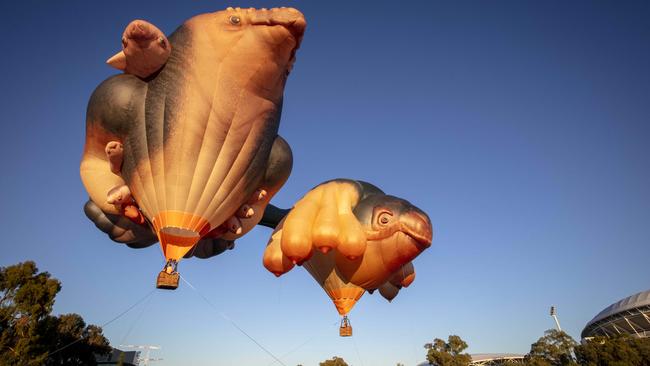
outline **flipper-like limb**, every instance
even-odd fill
[[[232,250],[235,244],[234,241],[224,240],[225,239],[204,238],[199,241],[191,251],[187,253],[184,257],[186,258],[197,257],[195,258],[206,259],[218,255],[228,250]]]
[[[300,264],[311,256],[313,247],[324,253],[334,249],[350,259],[355,259],[363,255],[366,245],[366,239],[364,231],[359,222],[354,215],[353,210],[356,205],[363,196],[363,191],[359,183],[351,180],[338,179],[321,184],[310,191],[298,202],[286,217],[284,225],[284,233],[282,237],[282,252],[295,263]]]
[[[108,235],[110,239],[116,242],[123,243],[133,248],[142,248],[147,247],[157,242],[158,240],[154,232],[147,225],[138,225],[127,218],[121,215],[112,214],[103,212],[93,201],[89,200],[84,206],[84,211],[86,215],[100,230]]]
[[[106,155],[109,163],[111,172],[117,175],[120,175],[122,165],[123,161],[123,146],[121,142],[117,141],[110,141],[105,148]]]
[[[117,205],[121,206],[130,202],[132,198],[130,190],[127,185],[123,185],[112,188],[107,194],[107,202],[110,204]]]
[[[284,221],[280,221],[268,242],[263,258],[263,266],[277,277],[278,277],[292,269],[294,267],[294,263],[287,257],[283,253],[281,247],[281,241]]]
[[[86,120],[86,140],[80,168],[81,179],[92,201],[105,213],[116,215],[122,214],[122,208],[107,202],[107,193],[112,189],[126,184],[121,174],[124,150],[121,143],[134,127],[143,124],[144,112],[144,97],[146,93],[147,84],[133,75],[117,75],[106,80],[95,90],[89,102]]]

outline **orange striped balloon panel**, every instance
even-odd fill
[[[365,289],[343,280],[335,267],[334,253],[330,251],[327,255],[320,252],[314,251],[313,255],[308,261],[304,262],[303,266],[321,286],[333,302],[340,315],[344,316],[350,311],[365,292]]]
[[[326,289],[326,291],[332,300],[337,310],[341,316],[347,315],[365,292],[363,288],[350,284],[352,287],[344,288],[338,288]]]

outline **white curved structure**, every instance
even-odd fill
[[[609,337],[621,334],[626,334],[641,338],[650,337],[650,289],[623,299],[607,307],[592,319],[585,327],[581,335],[583,339],[598,336],[602,336]]]
[[[472,361],[470,363],[471,366],[496,366],[503,365],[506,361],[523,364],[524,359],[524,355],[517,354],[501,353],[490,353],[488,354],[471,354]],[[427,361],[418,365],[419,366],[428,366],[430,365]]]
[[[471,354],[472,360],[470,365],[475,366],[496,366],[504,364],[506,361],[510,361],[512,363],[523,363],[524,359],[524,355],[516,354],[499,353],[495,354]]]

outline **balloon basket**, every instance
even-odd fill
[[[163,270],[159,274],[157,278],[156,287],[159,289],[174,290],[178,288],[180,276],[178,272],[174,272],[170,274]]]
[[[341,324],[339,330],[339,335],[342,337],[347,337],[352,336],[352,327],[347,316],[344,316],[341,322]]]

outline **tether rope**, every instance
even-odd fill
[[[154,289],[146,295],[128,308],[119,314],[115,317],[99,326],[103,328],[107,326],[123,316],[153,294],[157,290]],[[47,354],[45,358],[46,359],[59,352],[85,339],[87,335],[83,335],[83,336],[76,340],[54,351]]]
[[[354,347],[360,362],[362,366],[365,366],[360,354],[356,341],[354,336],[351,337],[354,345]]]
[[[127,338],[130,334],[143,315],[144,313],[148,308],[148,306],[153,296],[152,296],[148,298],[140,312],[136,318],[131,324],[127,332],[123,337],[120,343],[121,344],[125,344]]]
[[[285,353],[278,358],[282,359],[286,357],[295,352],[314,340],[315,339],[322,335],[323,334],[318,334],[313,336],[306,341],[302,343],[298,346]],[[339,325],[339,321],[333,323],[331,323],[331,327]],[[267,366],[271,366],[275,364],[276,364],[277,361],[272,361],[272,362],[267,365]],[[328,333],[331,330],[327,329]]]
[[[274,359],[275,361],[284,366],[287,366],[282,361],[271,352],[262,345],[250,335],[240,327],[237,323],[222,312],[211,302],[195,287],[182,276],[179,277],[191,288],[211,307],[225,320],[231,323],[231,325],[252,341],[254,343],[262,350]]]

